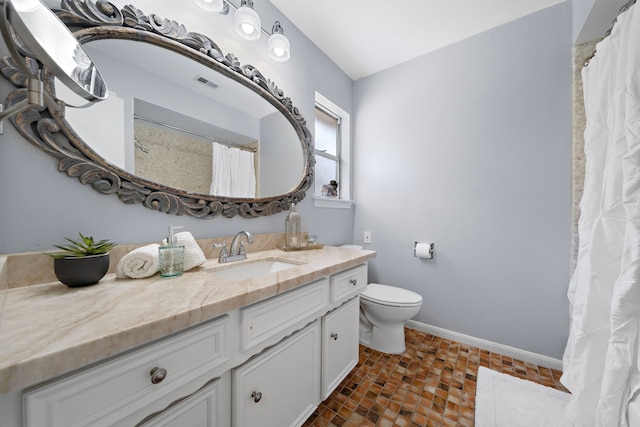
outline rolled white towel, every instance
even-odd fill
[[[176,240],[177,240],[176,244],[181,245],[185,247],[184,256],[184,272],[206,263],[206,259],[204,254],[197,242],[190,232],[181,232],[175,234]],[[166,239],[162,241],[166,245]]]
[[[159,253],[159,244],[150,244],[136,249],[130,252],[121,258],[117,264],[116,271],[116,277],[121,278],[144,278],[152,276],[160,270]]]

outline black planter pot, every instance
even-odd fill
[[[104,254],[82,257],[54,258],[54,272],[59,281],[70,287],[80,287],[92,285],[97,283],[104,277],[108,270],[110,258],[108,253]]]

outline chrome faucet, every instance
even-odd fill
[[[241,237],[244,235],[248,244],[253,244],[253,237],[250,232],[245,231],[241,231],[234,237],[232,241],[230,253],[227,253],[226,243],[214,244],[213,243],[212,247],[221,248],[218,260],[219,263],[224,263],[242,260],[247,258],[246,249],[243,242],[241,242]]]
[[[220,263],[226,263],[227,261],[228,256],[227,247],[226,243],[215,243],[210,246],[213,248],[221,248],[218,259],[219,264]]]
[[[243,244],[240,240],[243,235],[245,236],[248,244],[253,244],[253,237],[250,232],[245,231],[241,231],[237,233],[232,242],[229,257],[233,261],[241,259],[246,259],[246,249]]]

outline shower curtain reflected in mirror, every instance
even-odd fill
[[[254,161],[255,156],[254,152],[249,151],[216,143],[213,143],[212,174],[212,180],[210,192],[219,196],[225,196],[243,198],[256,198],[256,177]]]
[[[571,319],[570,335],[564,355],[562,383],[573,393],[565,414],[578,426],[640,426],[639,328],[640,324],[640,12],[633,6],[619,15],[610,35],[597,45],[596,55],[583,70],[586,121],[585,140],[586,172],[584,194],[580,202],[579,245],[577,264],[568,289]]]

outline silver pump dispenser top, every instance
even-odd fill
[[[167,244],[176,244],[177,242],[177,238],[175,235],[175,230],[182,229],[185,227],[181,226],[176,226],[172,225],[170,226],[169,227],[169,235],[166,240],[167,240]]]

